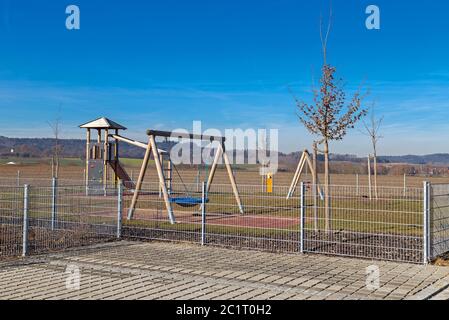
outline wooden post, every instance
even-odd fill
[[[374,153],[373,158],[373,162],[374,180],[374,196],[376,200],[378,199],[377,182],[377,158],[376,153]]]
[[[403,195],[405,198],[406,194],[406,173],[404,173],[403,182]]]
[[[369,194],[369,198],[371,201],[372,197],[372,193],[371,176],[371,166],[370,155],[368,155],[368,180]]]
[[[325,189],[324,194],[324,198],[325,206],[324,204],[325,216],[325,231],[328,232],[332,230],[331,203],[330,186],[331,180],[330,182],[329,161],[329,143],[326,137],[323,143],[324,143],[325,168],[324,181],[324,185]]]
[[[302,162],[300,164],[300,169],[295,181],[293,191],[292,189],[292,194],[293,194],[297,186],[300,181],[304,167],[306,163],[306,156],[307,158],[306,152],[303,152]]]
[[[221,146],[217,147],[214,159],[212,164],[207,182],[207,186],[206,187],[207,193],[209,193],[210,189],[215,173],[218,163],[219,160],[223,152]]]
[[[159,159],[161,163],[162,170],[164,173],[164,163],[163,154],[161,153],[159,153]],[[161,198],[162,192],[163,194],[162,184],[159,185],[159,191],[158,189],[159,194],[159,198]],[[165,175],[164,177],[164,184],[165,182]],[[167,191],[168,193],[168,190]]]
[[[89,128],[87,129],[86,142],[86,154],[85,173],[85,177],[86,187],[88,186],[89,182],[89,168],[90,150],[91,133],[91,129]]]
[[[301,168],[303,165],[304,155],[304,151],[302,154],[296,170],[291,184],[287,195],[287,198],[288,200],[293,193],[295,188],[296,188],[297,180],[298,175],[300,175]]]
[[[173,173],[172,174],[173,169],[173,165],[171,160],[170,157],[169,157],[167,161],[168,168],[167,169],[167,173],[168,189],[168,193],[170,194],[172,193],[172,189]]]
[[[147,146],[145,154],[141,168],[136,186],[134,193],[128,213],[127,219],[129,220],[132,219],[134,212],[137,200],[138,200],[139,194],[146,171],[150,157],[151,153],[151,147],[150,141]]]
[[[118,164],[119,160],[119,150],[118,139],[115,139],[114,152],[114,185],[117,189],[119,181],[117,173]],[[120,135],[119,134],[119,130],[117,128],[115,131],[116,136]],[[123,181],[122,182],[123,184]]]
[[[317,144],[315,141],[313,144],[312,169],[312,175],[313,187],[312,194],[313,192],[314,213],[314,230],[318,232],[318,209],[317,192],[318,188],[317,169],[317,157],[318,149]]]
[[[104,146],[104,153],[103,157],[104,161],[103,180],[104,189],[106,190],[107,189],[108,177],[108,173],[109,153],[108,151],[109,147],[109,138],[108,133],[109,133],[108,129],[105,129],[105,134],[103,146]]]
[[[161,187],[162,185],[162,190],[164,199],[168,213],[171,224],[175,224],[175,217],[174,217],[169,197],[161,164],[157,147],[154,136],[150,134],[149,139],[155,162],[156,167]]]
[[[229,160],[224,147],[223,145],[219,145],[222,150],[223,157],[224,161],[228,174],[232,187],[241,215],[242,214],[244,213],[243,208],[237,187],[232,170]]]
[[[261,174],[262,184],[262,190],[260,191],[265,192],[266,192],[266,177],[265,172],[264,170],[262,176]],[[263,165],[262,166],[263,168]]]

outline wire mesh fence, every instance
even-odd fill
[[[0,186],[0,257],[9,256],[16,256],[22,254],[23,217],[23,188],[6,186]]]
[[[304,212],[303,223],[304,237],[303,248],[305,252],[315,252],[347,256],[411,262],[423,262],[424,239],[423,188],[407,188],[405,194],[403,188],[386,187],[378,188],[376,196],[368,197],[369,191],[366,187],[357,189],[352,186],[329,186],[329,204],[326,204],[324,197],[320,197],[319,192],[314,192],[314,185],[304,186]]]
[[[239,186],[240,196],[243,207],[243,214],[239,209],[234,195],[230,193],[227,185],[218,185],[208,194],[210,202],[206,204],[206,244],[215,245],[257,249],[273,251],[292,252],[300,252],[298,243],[300,230],[299,209],[300,205],[299,197],[291,197],[286,200],[287,187],[278,187],[271,193],[266,193],[258,186]]]
[[[449,184],[433,184],[430,186],[431,200],[430,204],[431,208],[431,211],[429,227],[429,238],[430,257],[434,258],[449,251]]]
[[[189,242],[200,242],[202,225],[201,216],[201,204],[183,205],[177,205],[174,201],[178,198],[183,198],[187,197],[201,201],[202,197],[202,190],[195,185],[189,185],[172,183],[169,190],[170,200],[169,205],[176,220],[175,225],[170,222],[167,205],[164,199],[162,191],[158,183],[144,183],[139,194],[139,198],[131,219],[127,219],[133,195],[133,193],[125,192],[123,200],[123,219],[122,235],[126,237],[142,239],[157,240],[169,240]]]
[[[330,197],[327,212],[322,187],[314,193],[312,184],[304,185],[304,190],[297,190],[292,197],[286,198],[288,187],[278,187],[271,193],[266,193],[258,186],[239,185],[239,194],[244,210],[241,212],[235,195],[229,185],[213,185],[201,204],[192,208],[172,206],[177,223],[173,225],[169,223],[167,209],[156,184],[151,188],[148,183],[144,188],[134,219],[126,222],[126,235],[151,239],[201,242],[210,245],[288,252],[297,252],[302,251],[348,256],[420,263],[424,260],[423,188],[404,188],[387,187],[377,188],[375,192],[367,187],[341,186],[329,186]],[[195,185],[183,185],[192,196],[201,197]],[[172,192],[173,197],[182,192],[175,185]],[[204,212],[201,211],[204,202]]]
[[[29,249],[30,253],[80,246],[94,243],[112,238],[116,235],[117,222],[117,200],[116,195],[95,197],[95,196],[86,195],[84,186],[61,186],[53,188],[45,187],[31,187],[29,191],[29,211],[28,215],[29,223]]]
[[[429,217],[426,216],[426,188],[379,187],[374,190],[366,186],[329,186],[329,202],[325,198],[326,189],[322,185],[316,188],[308,182],[300,185],[292,196],[287,197],[288,186],[277,186],[269,193],[258,185],[238,185],[238,195],[229,184],[212,184],[210,190],[206,190],[204,184],[172,182],[169,189],[169,199],[164,199],[159,182],[144,183],[132,215],[128,217],[135,190],[120,191],[112,184],[105,187],[106,192],[98,194],[88,192],[85,184],[71,185],[67,182],[52,181],[42,186],[30,186],[25,197],[24,187],[9,186],[0,188],[0,255],[16,255],[23,250],[23,230],[27,229],[26,244],[30,254],[112,240],[119,236],[129,239],[138,239],[187,242],[208,245],[282,252],[307,252],[375,259],[422,263],[428,255],[432,257],[449,250],[449,185],[433,185],[430,194]],[[168,216],[171,209],[176,222],[172,224]],[[26,210],[28,225],[24,226],[24,214]],[[429,219],[430,232],[425,223]],[[177,200],[190,199],[187,203]],[[23,198],[27,198],[26,209]]]
[[[276,193],[269,194],[263,193],[259,187],[249,186],[239,186],[239,195],[234,194],[231,185],[211,185],[210,190],[202,192],[201,184],[173,184],[170,193],[171,200],[170,205],[176,220],[176,224],[171,224],[168,218],[168,208],[163,198],[158,184],[152,184],[146,183],[143,188],[132,220],[126,220],[123,224],[123,235],[128,237],[164,240],[171,240],[193,242],[231,247],[248,248],[275,251],[299,251],[298,242],[299,218],[298,214],[299,198],[293,198],[286,200],[285,195],[287,191],[286,187]],[[189,205],[176,203],[177,198],[186,198],[198,200],[195,204]],[[124,198],[125,211],[129,210],[131,196]],[[244,204],[242,213],[238,200]]]
[[[117,232],[118,206],[117,194],[111,196],[95,197],[86,195],[85,186],[58,186],[54,179],[52,187],[37,187],[33,186],[13,187],[0,187],[0,256],[13,256],[39,253],[92,244],[97,242],[115,239]]]

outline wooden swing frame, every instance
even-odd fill
[[[317,147],[314,143],[314,151],[313,162],[310,158],[310,154],[308,150],[304,149],[297,167],[293,178],[286,197],[287,200],[291,198],[293,195],[299,182],[305,166],[307,165],[312,175],[312,183],[314,187],[316,187],[320,196],[323,194],[320,186],[319,185],[319,181],[316,168],[317,156]]]
[[[141,142],[133,144],[146,149],[145,155],[142,164],[127,217],[129,221],[132,219],[142,186],[151,154],[152,154],[154,159],[161,189],[171,225],[172,224],[177,223],[175,217],[171,203],[170,198],[165,181],[162,165],[160,159],[156,141],[156,137],[177,138],[183,138],[191,140],[214,141],[219,142],[206,184],[206,193],[208,193],[212,184],[218,164],[220,159],[223,158],[231,184],[235,198],[241,214],[245,213],[244,212],[239,193],[228,156],[225,151],[225,138],[223,137],[203,135],[179,132],[152,130],[147,130],[148,140],[147,146]],[[130,143],[128,139],[121,137],[121,140]]]

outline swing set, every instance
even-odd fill
[[[148,142],[144,143],[119,135],[119,130],[126,130],[125,127],[107,118],[103,117],[79,126],[87,130],[86,145],[86,174],[85,174],[87,190],[97,192],[101,186],[106,190],[108,183],[108,170],[110,166],[113,170],[115,187],[121,179],[125,188],[134,192],[127,216],[128,220],[133,218],[137,202],[141,193],[143,182],[151,156],[153,156],[159,181],[160,188],[165,204],[169,219],[172,224],[176,223],[172,204],[178,205],[182,207],[193,207],[209,201],[208,196],[219,161],[223,159],[232,188],[240,213],[244,213],[243,207],[230,162],[225,150],[225,137],[201,135],[191,133],[151,130],[147,130]],[[158,148],[157,137],[168,138],[208,141],[211,143],[216,142],[215,154],[206,183],[206,198],[192,196],[184,182],[178,170],[171,160],[169,151]],[[141,148],[145,149],[145,153],[137,182],[133,182],[119,161],[119,141]],[[172,193],[173,168],[184,187],[185,195],[178,197]],[[97,130],[98,134],[96,143],[91,143],[91,130]]]

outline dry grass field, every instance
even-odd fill
[[[8,165],[6,160],[0,161],[0,179],[16,179],[19,171],[21,177],[26,181],[30,179],[51,179],[51,168],[49,160],[32,159],[25,161],[19,161],[14,165]],[[234,171],[237,183],[244,185],[262,185],[262,177],[259,175],[258,166],[253,165],[243,166],[234,166]],[[60,171],[60,179],[75,180],[83,181],[84,177],[84,169],[83,162],[79,159],[66,159],[62,161]],[[408,187],[422,187],[424,181],[429,181],[433,183],[449,183],[449,177],[415,176],[405,176],[405,185]],[[196,183],[199,171],[201,182],[208,170],[203,168],[199,170],[195,167],[182,166],[178,169],[182,178],[185,183]],[[404,187],[404,176],[400,175],[378,175],[378,186],[399,187]],[[336,185],[356,185],[358,177],[354,174],[333,174],[331,177],[331,184]],[[125,168],[132,179],[137,179],[140,168],[141,159],[122,159]],[[288,171],[279,171],[274,176],[274,184],[278,186],[289,186],[294,174],[293,169]],[[226,184],[229,182],[224,167],[220,167],[215,177],[214,182],[218,184]],[[157,175],[154,166],[150,164],[145,181],[148,182],[157,181]],[[359,175],[358,180],[359,186],[368,185],[368,175]],[[311,181],[311,175],[304,175],[304,181]],[[173,180],[180,182],[179,176],[175,175]],[[320,175],[321,182],[324,179],[320,173]]]

